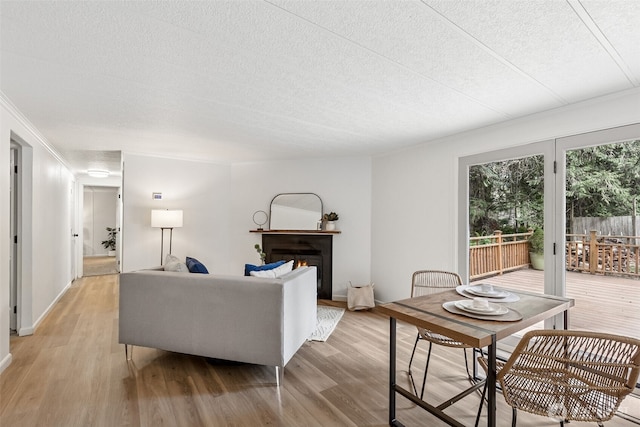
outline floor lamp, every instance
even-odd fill
[[[170,229],[170,241],[169,254],[171,254],[172,246],[172,236],[173,228],[178,228],[183,226],[183,210],[170,210],[167,209],[163,210],[151,210],[151,225],[152,227],[161,229],[161,261],[160,265],[163,265],[164,237],[164,229]]]

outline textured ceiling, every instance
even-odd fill
[[[109,168],[120,167],[112,153],[85,153],[125,151],[225,162],[308,156],[373,155],[618,91],[640,86],[640,0],[565,0],[281,1],[14,1],[0,0],[0,90],[36,127],[77,172],[87,169],[91,160],[110,159]]]

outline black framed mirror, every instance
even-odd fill
[[[323,213],[323,208],[322,201],[318,195],[314,193],[282,193],[275,196],[272,200],[270,206],[270,230],[317,230],[319,221],[321,221]]]

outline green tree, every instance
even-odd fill
[[[640,193],[640,140],[623,143],[611,144],[569,151],[566,156],[567,170],[566,190],[567,200],[567,217],[570,219],[574,217],[605,217],[630,215],[634,198],[638,197]]]
[[[543,226],[543,189],[544,167],[542,155],[472,166],[469,172],[469,214],[471,235],[487,235],[498,229],[505,233]],[[622,216],[631,215],[634,199],[640,199],[640,140],[604,145],[569,151],[566,156],[566,189],[568,226],[575,216],[599,217]]]
[[[498,229],[508,232],[522,231],[528,227],[533,227],[541,225],[543,202],[543,156],[533,156],[526,158],[496,162],[470,167],[469,180],[470,228],[472,235],[487,235]]]

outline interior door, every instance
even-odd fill
[[[17,329],[17,289],[18,279],[17,275],[18,235],[17,231],[18,205],[17,201],[18,191],[18,150],[12,147],[10,150],[10,233],[11,243],[10,258],[9,262],[10,266],[10,279],[9,283],[10,289],[9,293],[10,331],[14,333]]]
[[[77,275],[76,261],[77,257],[76,248],[78,236],[76,222],[76,209],[77,211],[75,192],[76,184],[74,180],[70,184],[69,210],[70,232],[70,277],[71,281],[75,280],[78,276]]]

